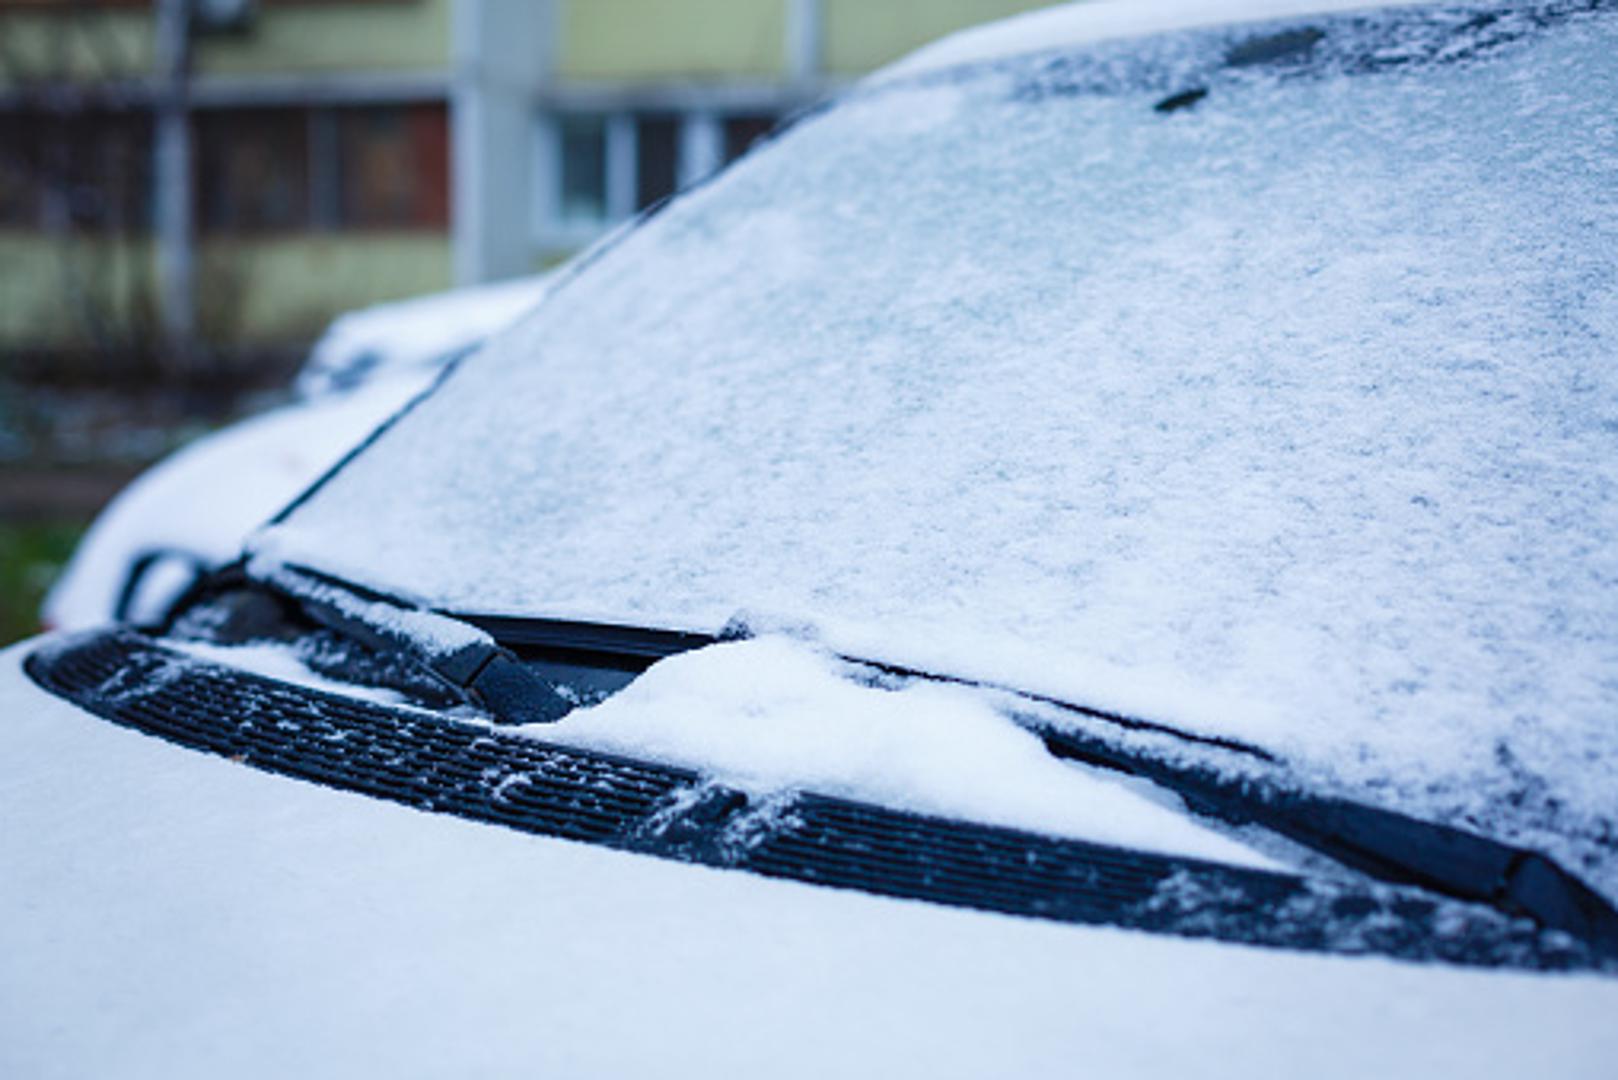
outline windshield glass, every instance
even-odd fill
[[[1521,839],[1613,845],[1609,766],[1618,756],[1618,282],[1618,34],[1609,16],[1552,9],[1411,11],[1185,34],[984,64],[866,89],[797,127],[609,247],[254,544],[259,567],[292,561],[455,612],[550,615],[713,631],[742,610],[809,629],[847,652],[1006,683],[1271,747],[1305,771],[1365,785],[1432,817],[1495,825],[1502,807]]]

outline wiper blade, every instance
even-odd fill
[[[521,653],[557,651],[575,655],[595,656],[622,665],[643,667],[670,656],[715,644],[720,638],[702,633],[623,625],[611,625],[572,620],[503,616],[456,616],[487,633],[501,645]]]
[[[1382,881],[1413,885],[1456,898],[1482,903],[1512,915],[1527,916],[1543,927],[1563,931],[1612,956],[1618,956],[1618,912],[1609,901],[1544,854],[1371,805],[1289,789],[1271,780],[1170,761],[1104,740],[1024,718],[1019,721],[1039,735],[1056,756],[1123,771],[1154,782],[1180,795],[1192,809],[1237,825],[1257,824]]]
[[[1236,825],[1256,824],[1381,881],[1421,887],[1450,897],[1482,903],[1509,914],[1529,917],[1543,927],[1563,931],[1618,957],[1618,908],[1545,854],[1360,802],[1306,793],[1265,778],[1251,766],[1273,769],[1282,764],[1268,751],[1242,742],[1181,731],[1170,726],[1001,686],[844,656],[848,661],[906,677],[992,689],[1131,733],[1167,737],[1183,747],[1231,752],[1243,759],[1244,768],[1227,772],[1133,748],[1122,740],[1086,735],[1013,711],[1013,720],[1042,739],[1052,754],[1144,778],[1181,796],[1192,810]]]
[[[887,675],[987,689],[1109,726],[1119,738],[1088,734],[1012,709],[1012,719],[1041,738],[1052,754],[1145,778],[1181,796],[1193,811],[1237,825],[1256,824],[1374,878],[1479,903],[1571,935],[1611,956],[1618,956],[1618,913],[1609,901],[1544,854],[1360,802],[1299,791],[1272,777],[1284,764],[1263,748],[1235,740],[1187,732],[1162,724],[1007,687],[844,655],[840,659]],[[485,629],[499,642],[521,651],[558,651],[609,657],[638,670],[659,659],[749,633],[745,625],[732,625],[720,637],[685,632],[548,619],[462,616],[466,623]],[[1188,754],[1159,754],[1129,744],[1142,738],[1171,740]],[[1211,753],[1222,753],[1241,763],[1239,768],[1219,769],[1196,762]]]

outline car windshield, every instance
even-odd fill
[[[1404,11],[1195,32],[1001,60],[858,88],[586,259],[535,313],[477,354],[287,516],[251,541],[255,572],[292,562],[451,612],[556,616],[713,632],[742,611],[757,625],[790,627],[857,655],[998,682],[1264,746],[1329,786],[1349,785],[1436,820],[1465,821],[1557,850],[1615,890],[1610,763],[1618,759],[1618,194],[1618,20],[1561,4]]]

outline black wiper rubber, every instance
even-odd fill
[[[559,693],[557,686],[535,674],[507,650],[494,645],[464,647],[446,658],[423,660],[424,665],[437,676],[465,691],[500,724],[517,725],[555,722],[573,708],[572,701]]]
[[[654,662],[676,654],[709,646],[720,640],[714,636],[693,632],[568,620],[501,616],[457,615],[455,617],[486,632],[504,647],[511,649],[518,654],[558,652],[596,658],[616,666],[642,669]]]
[[[1113,742],[1025,720],[1055,755],[1144,777],[1182,796],[1191,808],[1237,825],[1258,824],[1382,881],[1419,886],[1448,896],[1489,905],[1508,914],[1527,916],[1548,929],[1560,930],[1618,957],[1618,913],[1606,899],[1545,855],[1371,805],[1290,790],[1270,781],[1243,776],[1231,776],[1125,749]]]

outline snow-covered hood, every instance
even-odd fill
[[[0,1075],[71,1076],[636,1075],[1068,1075],[1078,1060],[1101,1075],[1515,1076],[1601,1077],[1618,1054],[1618,985],[1608,977],[1531,975],[1281,952],[989,915],[704,869],[480,825],[256,771],[99,721],[33,686],[18,668],[31,642],[0,654],[0,956]]]

